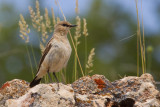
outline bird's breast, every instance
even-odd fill
[[[69,41],[64,42],[63,40],[63,42],[59,41],[60,42],[54,42],[52,45],[52,46],[49,57],[49,63],[51,71],[53,72],[54,69],[54,72],[57,72],[67,65],[67,63],[70,57],[71,53],[72,50],[70,45],[69,42]]]

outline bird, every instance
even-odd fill
[[[50,78],[51,78],[49,73],[52,72],[57,82],[59,83],[58,79],[57,78],[55,73],[58,72],[66,66],[70,57],[72,50],[71,46],[67,37],[67,35],[70,29],[77,26],[77,25],[70,24],[69,22],[65,21],[60,21],[55,25],[54,30],[53,36],[51,38],[48,42],[45,48],[39,63],[38,71],[35,77],[30,84],[30,88],[34,87],[35,86],[40,83],[41,79],[48,73]]]

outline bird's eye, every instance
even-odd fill
[[[66,24],[62,24],[62,26],[68,27],[68,25]]]

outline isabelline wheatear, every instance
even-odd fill
[[[45,75],[50,72],[53,72],[53,74],[55,78],[57,81],[58,83],[58,80],[55,74],[55,72],[59,72],[60,70],[66,66],[71,54],[72,49],[71,48],[70,44],[67,37],[67,34],[70,28],[74,27],[77,25],[73,25],[68,22],[64,21],[60,21],[62,22],[57,23],[57,25],[55,25],[54,33],[52,37],[49,41],[44,51],[41,59],[39,65],[38,71],[35,77],[31,83],[30,82],[30,87],[34,87],[36,85],[40,83],[40,81],[43,77]]]

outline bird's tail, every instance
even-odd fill
[[[37,75],[30,84],[29,87],[30,85],[30,89],[31,88],[40,83],[41,79],[40,77],[38,80]]]

